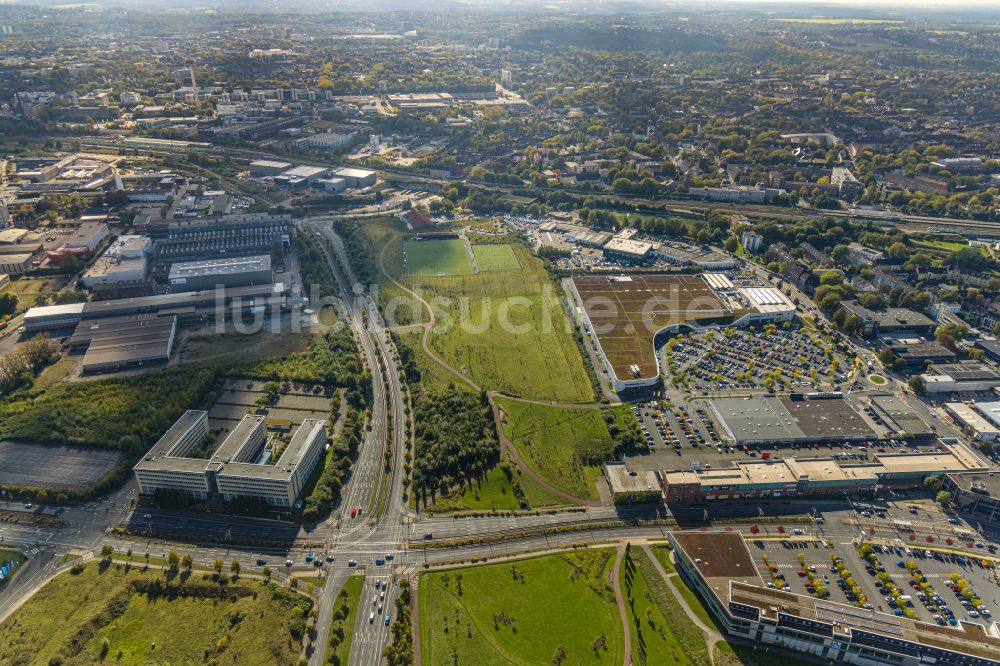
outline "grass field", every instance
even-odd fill
[[[694,658],[703,658],[707,649],[704,639],[698,640],[699,630],[688,621],[678,625],[674,618],[667,617],[663,610],[670,602],[665,583],[640,549],[632,548],[632,559],[623,558],[620,571],[620,577],[632,624],[631,635],[633,661],[639,665],[654,665],[670,663],[681,665],[704,663]]]
[[[49,294],[59,290],[67,283],[67,278],[61,277],[35,278],[21,278],[11,281],[0,289],[0,293],[12,293],[18,297],[18,310],[23,310],[34,306],[46,300]]]
[[[967,245],[969,244],[955,241],[931,240],[916,240],[912,242],[916,246],[944,252],[954,252],[962,249],[969,246]]]
[[[331,625],[329,649],[327,655],[327,663],[337,666],[346,666],[349,658],[364,581],[364,576],[350,576],[339,593],[334,608],[334,619]]]
[[[56,577],[0,626],[0,652],[7,664],[91,663],[106,661],[118,664],[203,663],[211,659],[220,662],[257,665],[294,664],[298,661],[305,616],[310,604],[300,596],[256,582],[242,582],[227,586],[231,593],[224,597],[161,594],[155,597],[137,592],[133,585],[164,578],[159,571],[142,572],[115,564],[102,572],[97,562],[91,562],[78,574],[67,573]],[[185,585],[187,590],[197,587],[204,592],[219,585],[195,575]],[[300,638],[292,638],[293,625]]]
[[[491,244],[492,245],[477,245],[473,246],[473,250],[479,270],[484,272],[491,271],[496,271],[517,270],[520,266],[511,246]]]
[[[431,334],[430,344],[433,350],[450,365],[463,371],[479,385],[511,395],[562,402],[585,402],[593,399],[593,392],[578,349],[571,336],[567,319],[554,287],[539,260],[522,247],[515,247],[514,251],[523,269],[438,279],[424,286],[424,296],[435,308],[438,322]]]
[[[409,276],[444,276],[467,275],[474,273],[468,250],[468,246],[464,240],[408,240],[405,244],[406,271]]]
[[[675,568],[670,558],[671,550],[670,546],[664,544],[662,545],[653,545],[651,548],[652,552],[663,568],[668,574],[675,572]]]
[[[527,665],[550,664],[560,646],[565,652],[564,664],[612,665],[622,663],[624,652],[623,632],[611,588],[607,581],[607,570],[613,562],[613,550],[606,549],[578,551],[508,563],[422,573],[419,585],[419,603],[422,664]],[[603,635],[607,647],[593,651],[591,647]]]
[[[589,402],[595,398],[564,310],[557,297],[558,292],[541,261],[520,244],[509,246],[521,270],[488,272],[430,279],[413,274],[413,256],[407,272],[403,267],[403,232],[392,219],[376,219],[365,224],[361,229],[371,241],[375,254],[383,257],[385,271],[393,278],[415,289],[434,307],[439,324],[431,334],[430,344],[435,354],[485,388],[523,397],[570,402]],[[402,289],[383,279],[380,283],[380,299],[391,315],[389,319],[397,326],[426,321],[426,308],[412,307],[413,299],[403,297]],[[405,242],[408,254],[412,247],[429,241]],[[452,381],[446,372],[435,377],[446,382]],[[501,323],[501,315],[509,325]]]
[[[509,480],[502,467],[498,466],[488,472],[482,480],[465,486],[461,494],[440,498],[430,507],[430,511],[502,510],[516,510],[521,508],[513,489],[514,480],[519,483],[530,508],[536,508],[565,505],[565,500],[549,492],[529,478],[518,475],[518,471],[513,472],[514,476]]]
[[[610,459],[613,453],[612,439],[597,408],[562,408],[520,403],[501,399],[500,404],[505,413],[504,434],[514,443],[525,462],[548,482],[578,497],[596,500],[595,481],[602,473],[599,461]]]

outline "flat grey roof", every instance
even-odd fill
[[[929,374],[946,375],[958,381],[970,381],[994,379],[1000,378],[1000,374],[993,368],[982,363],[974,362],[969,363],[941,364],[932,365],[928,367]]]
[[[265,420],[265,416],[246,414],[230,432],[213,455],[210,462],[214,464],[222,463],[239,462],[245,457],[243,449],[250,435],[257,429],[263,427]]]
[[[245,257],[231,257],[198,261],[173,263],[169,272],[169,279],[185,278],[212,275],[229,275],[271,270],[271,259],[269,255],[258,255]]]
[[[880,327],[888,328],[902,326],[934,327],[934,321],[921,313],[905,308],[888,308],[876,311],[866,308],[856,301],[841,301],[841,306],[859,318],[872,320],[878,323]]]
[[[1000,497],[1000,474],[986,472],[984,473],[978,472],[976,473],[964,473],[952,474],[951,478],[956,481],[960,488],[966,490],[970,490],[973,484],[982,485],[994,499]]]
[[[927,435],[933,432],[911,407],[894,395],[888,394],[877,394],[869,396],[871,401],[883,419],[895,425],[897,431],[918,435]]]
[[[163,362],[169,360],[176,326],[176,315],[151,318],[148,314],[94,321],[80,321],[70,341],[70,347],[87,346],[81,369],[85,372],[102,371],[140,363]]]
[[[776,397],[767,397],[731,398],[719,398],[711,401],[712,407],[730,433],[739,441],[770,441],[788,439],[802,439],[806,435]]]
[[[807,439],[851,439],[876,437],[872,427],[842,398],[832,398],[793,400],[786,396],[755,396],[747,398],[721,398],[712,400],[710,404],[725,426],[737,441],[789,441]]]

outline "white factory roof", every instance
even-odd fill
[[[614,237],[604,247],[604,251],[608,251],[639,256],[644,256],[650,252],[652,248],[652,244],[647,242],[630,240]]]
[[[260,255],[258,256],[225,258],[200,261],[176,263],[172,265],[169,275],[170,279],[208,275],[233,274],[265,270],[271,270],[271,259],[269,255]]]
[[[705,273],[703,277],[712,289],[730,289],[734,288],[733,283],[724,274],[718,273]]]
[[[348,167],[339,167],[334,170],[334,175],[352,178],[366,178],[375,175],[374,171],[359,169]]]

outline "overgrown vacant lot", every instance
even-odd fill
[[[561,647],[564,656],[562,664],[621,664],[624,653],[623,631],[607,573],[614,559],[612,549],[578,551],[514,562],[423,573],[420,579],[419,602],[422,662],[426,664],[473,664],[477,666],[550,664]]]
[[[600,410],[595,408],[564,408],[522,403],[500,399],[499,403],[505,413],[504,434],[511,440],[526,463],[548,482],[580,498],[597,499],[595,481],[601,474],[601,462],[613,458],[613,445],[610,433],[602,418]]]
[[[103,571],[97,562],[91,562],[79,574],[65,573],[54,579],[0,626],[0,661],[6,666],[42,666],[52,663],[71,665],[96,663],[102,660],[117,664],[179,664],[215,662],[248,665],[297,664],[306,618],[311,603],[301,596],[257,581],[244,580],[222,586],[197,574],[179,587],[176,579],[168,585],[161,571],[126,571],[119,563]],[[140,591],[157,581],[165,584],[159,593]]]

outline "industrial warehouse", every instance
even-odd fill
[[[723,273],[707,273],[699,276],[668,275],[577,276],[571,279],[586,330],[592,333],[595,345],[616,391],[653,387],[660,382],[660,369],[655,347],[658,336],[669,333],[747,325],[754,323],[792,320],[796,306],[779,290],[763,282],[755,286],[737,286]]]
[[[278,316],[288,308],[288,295],[283,285],[269,284],[185,292],[142,297],[36,307],[29,309],[24,316],[25,329],[29,332],[74,330],[67,344],[71,352],[85,352],[81,372],[85,374],[115,371],[168,363],[179,325],[226,321],[252,314],[262,314],[272,317]]]
[[[943,666],[990,666],[1000,663],[1000,638],[979,623],[963,622],[957,627],[943,627],[909,618],[786,591],[765,584],[743,536],[732,532],[670,532],[668,538],[674,550],[676,569],[702,600],[727,634],[762,645],[773,645],[821,659],[823,663],[844,663],[871,666],[881,665],[912,666],[935,664]]]
[[[194,499],[229,501],[238,498],[257,498],[274,507],[285,508],[293,507],[308,477],[325,450],[327,435],[324,421],[305,418],[275,462],[271,463],[281,444],[267,438],[264,416],[247,415],[235,426],[213,454],[207,459],[189,457],[208,437],[208,412],[188,410],[163,436],[133,469],[141,495],[151,496],[158,491],[181,492]]]

